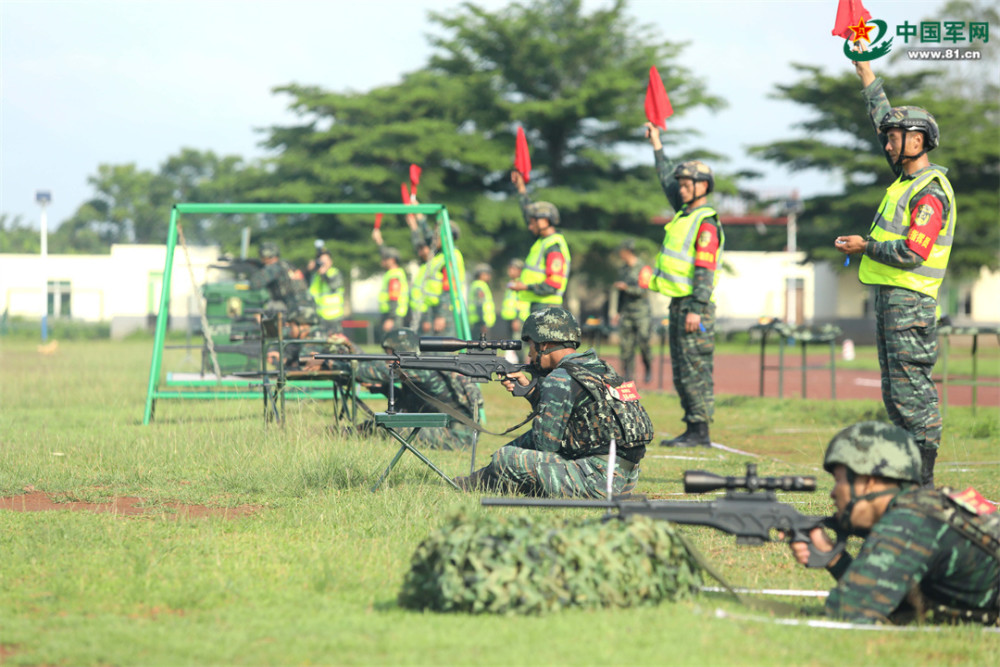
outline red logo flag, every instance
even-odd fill
[[[409,176],[411,189],[413,197],[416,197],[422,169],[417,164],[411,164],[409,170]]]
[[[523,127],[518,127],[516,139],[514,166],[517,171],[521,173],[526,183],[530,181],[531,162],[526,138]]]
[[[401,183],[401,196],[403,204],[411,204],[410,193],[405,183]]]
[[[857,25],[872,18],[869,11],[865,9],[860,0],[839,0],[837,13],[834,27],[831,33],[834,36],[841,37],[845,39],[850,39],[857,33],[849,28]]]
[[[672,115],[673,110],[661,78],[656,68],[651,66],[649,73],[649,77],[645,102],[645,113],[648,120],[665,131],[666,127],[665,120]]]
[[[381,226],[383,215],[382,213],[376,213],[375,217],[374,228],[377,230],[379,230]]]

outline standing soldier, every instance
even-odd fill
[[[379,308],[382,316],[381,327],[383,334],[401,326],[408,311],[409,300],[408,291],[408,281],[405,271],[399,266],[400,260],[400,254],[397,249],[383,246],[380,251],[381,257],[381,264],[384,270],[379,297]]]
[[[512,285],[512,289],[520,291],[520,298],[529,303],[531,313],[551,307],[563,305],[570,269],[570,253],[564,237],[555,230],[560,222],[559,212],[553,203],[546,202],[532,202],[527,193],[523,175],[515,169],[511,174],[511,179],[517,189],[522,212],[530,230],[537,238],[530,250],[519,278]]]
[[[649,288],[671,297],[669,309],[669,342],[674,386],[680,397],[687,429],[680,437],[660,442],[666,446],[710,446],[709,424],[714,414],[713,369],[715,314],[714,292],[724,244],[724,234],[715,209],[707,205],[707,196],[714,188],[714,176],[706,164],[694,160],[680,163],[674,168],[664,154],[658,128],[648,121],[646,135],[653,147],[658,177],[675,215],[665,227],[665,235]]]
[[[409,320],[409,327],[420,334],[431,334],[431,324],[428,309],[424,295],[429,274],[428,269],[433,256],[431,249],[434,242],[433,233],[427,224],[425,215],[408,213],[406,217],[407,224],[411,231],[411,242],[419,264],[418,268],[410,287]],[[411,197],[413,202],[417,203],[416,199]]]
[[[437,335],[452,336],[456,334],[454,314],[451,298],[451,290],[454,284],[461,286],[465,283],[465,267],[463,255],[457,247],[453,247],[453,258],[458,280],[451,280],[446,260],[442,249],[440,231],[434,241],[435,253],[427,269],[427,275],[424,282],[423,297],[431,319],[433,332]],[[456,222],[449,222],[453,241],[457,241],[460,235],[460,229]]]
[[[496,321],[496,313],[493,295],[489,283],[492,273],[492,269],[488,264],[480,263],[474,267],[473,280],[470,284],[468,301],[469,313],[469,321],[471,337],[475,339],[481,337],[490,338],[490,330]]]
[[[892,422],[910,432],[920,449],[923,467],[922,484],[933,487],[933,471],[943,429],[938,396],[931,373],[937,358],[936,316],[937,294],[946,271],[956,224],[955,196],[943,167],[930,163],[927,153],[939,144],[939,130],[933,115],[915,106],[891,107],[883,88],[883,80],[874,75],[868,62],[856,61],[855,66],[864,87],[863,92],[869,113],[896,179],[887,189],[867,237],[855,235],[837,237],[834,248],[846,254],[863,253],[858,276],[862,283],[875,286],[876,335],[884,405]]]
[[[274,242],[266,241],[259,244],[258,251],[263,266],[249,277],[249,289],[268,289],[270,300],[265,309],[284,312],[286,321],[296,321],[306,324],[315,324],[317,320],[314,301],[299,271],[280,258],[278,246]]]
[[[621,342],[623,377],[627,380],[633,380],[636,347],[639,348],[645,371],[644,379],[648,384],[652,379],[652,364],[649,339],[651,335],[651,309],[648,290],[652,275],[652,268],[648,265],[639,263],[634,241],[626,238],[617,249],[622,263],[618,279],[612,286],[618,291],[618,312],[616,316]]]
[[[324,247],[319,252],[309,290],[315,302],[320,322],[327,333],[338,333],[342,332],[341,321],[344,316],[344,282],[341,272],[334,266],[330,252]]]

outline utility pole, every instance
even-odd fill
[[[791,197],[785,203],[787,222],[786,228],[787,238],[788,267],[789,273],[786,283],[786,299],[788,324],[793,327],[797,326],[797,282],[795,266],[797,247],[797,214],[803,209],[802,204],[798,197],[797,191],[793,191]]]
[[[37,190],[35,200],[41,206],[40,227],[40,270],[42,285],[41,339],[43,343],[47,341],[48,333],[47,321],[48,307],[47,253],[47,206],[51,201],[51,192],[46,190]]]

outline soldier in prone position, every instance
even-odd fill
[[[611,440],[616,444],[613,478],[613,493],[628,493],[637,483],[640,462],[653,435],[652,422],[641,404],[633,382],[626,382],[591,350],[582,353],[576,352],[582,334],[575,318],[561,307],[532,312],[522,328],[522,340],[529,344],[531,362],[540,380],[526,396],[536,414],[531,429],[495,452],[489,464],[467,477],[456,478],[455,482],[465,490],[512,490],[522,494],[549,497],[603,498],[606,491]],[[502,383],[512,392],[516,383],[525,387],[530,383],[523,373],[511,373]]]
[[[961,621],[997,624],[1000,599],[1000,511],[971,488],[958,494],[947,487],[921,490],[921,451],[908,433],[899,427],[877,422],[863,422],[844,429],[831,440],[824,457],[824,468],[834,476],[832,494],[841,530],[867,536],[856,558],[844,551],[826,567],[837,581],[826,602],[826,614],[856,623],[905,622],[912,620]],[[809,534],[817,550],[828,551],[834,547],[820,528]],[[790,545],[797,560],[805,565],[809,554],[807,543],[799,542]]]

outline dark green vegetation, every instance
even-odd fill
[[[983,665],[1000,663],[1000,637],[965,628],[925,633],[860,632],[777,626],[715,617],[717,607],[734,614],[759,614],[713,593],[688,601],[624,610],[568,611],[527,618],[408,612],[396,601],[417,545],[455,513],[523,512],[478,506],[478,497],[455,493],[411,456],[406,456],[377,494],[367,489],[395,451],[394,444],[331,438],[325,429],[330,409],[326,404],[290,403],[287,429],[263,429],[259,401],[159,402],[153,426],[140,426],[151,348],[150,342],[64,342],[54,356],[37,355],[34,343],[3,341],[0,351],[0,496],[41,490],[69,502],[137,496],[149,511],[143,518],[68,511],[0,512],[0,653],[5,664],[131,665],[218,664],[654,664],[843,665],[858,661],[882,665]],[[693,461],[656,447],[644,463],[638,492],[680,500],[682,470],[692,467],[739,475],[751,459],[763,474],[816,473],[818,493],[780,495],[805,514],[828,512],[830,480],[817,465],[828,440],[841,426],[875,414],[880,407],[872,402],[775,400],[724,396],[719,399],[713,439],[760,457],[712,451],[681,452]],[[826,590],[830,577],[795,566],[784,544],[738,548],[730,536],[687,526],[680,529],[735,586]],[[976,486],[987,498],[999,499],[997,412],[951,408],[937,473],[941,483]],[[526,413],[526,405],[493,383],[484,386],[491,429],[511,424]],[[679,424],[680,409],[675,395],[651,394],[643,398],[660,433]],[[183,518],[172,503],[253,509],[243,518]],[[468,454],[431,452],[431,458],[454,475],[468,470]],[[479,463],[503,441],[489,436],[480,444]],[[183,352],[169,351],[170,368],[182,366]],[[816,598],[789,600],[816,611]],[[578,515],[555,510],[553,520]]]

